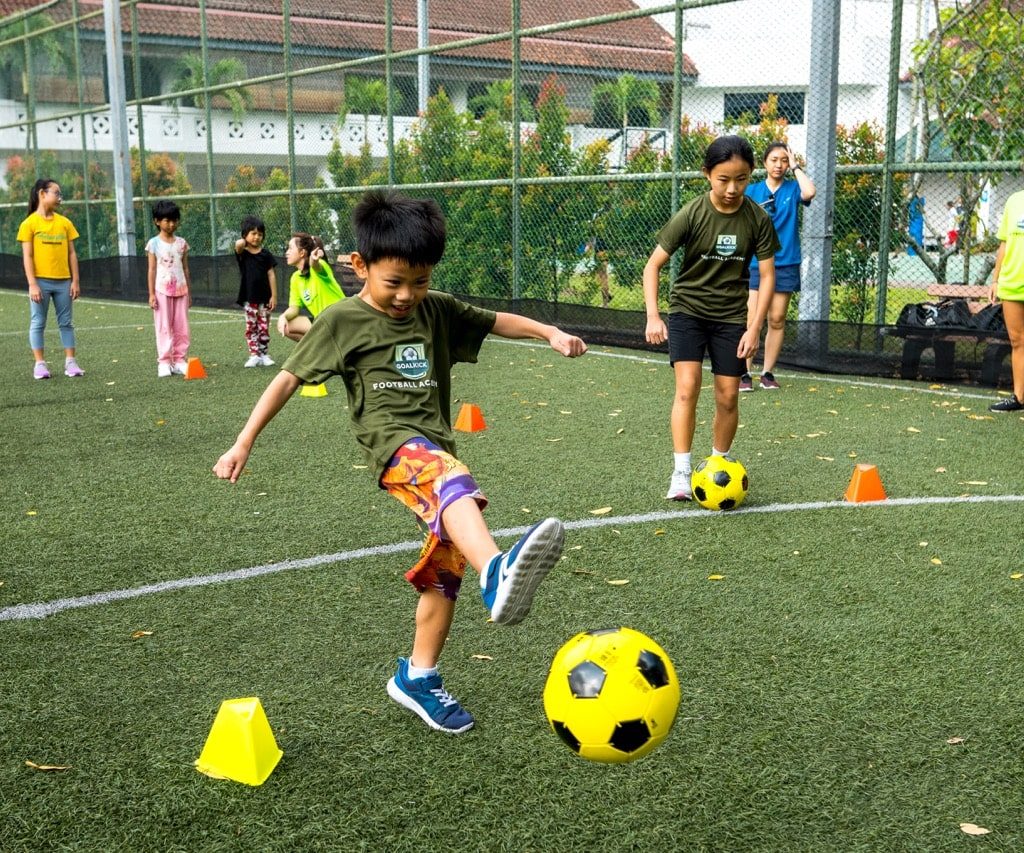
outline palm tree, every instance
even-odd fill
[[[344,87],[345,95],[345,111],[360,114],[364,117],[364,144],[368,144],[368,122],[370,114],[383,115],[387,113],[387,84],[383,81],[357,76],[350,76],[345,79]]]
[[[237,81],[247,77],[247,68],[241,60],[233,58],[220,59],[206,69],[201,56],[197,54],[184,54],[179,61],[180,73],[172,91],[179,92],[219,86],[230,81]],[[227,101],[234,117],[239,120],[253,104],[252,93],[244,86],[239,85],[218,91],[213,96],[223,96]],[[195,107],[202,108],[206,105],[205,94],[197,93],[189,97]]]
[[[604,109],[613,112],[623,129],[630,125],[646,123],[647,126],[657,126],[659,119],[659,110],[660,94],[657,84],[649,80],[642,80],[631,74],[623,74],[615,82],[601,84],[593,88],[594,109],[595,117]],[[637,118],[646,119],[646,122],[636,120]]]
[[[512,83],[510,79],[496,81],[489,84],[484,94],[476,96],[470,99],[468,104],[474,114],[480,116],[489,112],[495,113],[503,121],[512,121]],[[520,120],[529,122],[534,120],[534,112],[532,106],[527,98],[520,94]]]
[[[27,35],[30,39],[30,53],[34,55],[41,53],[46,57],[48,70],[61,69],[65,72],[71,63],[66,47],[68,29],[53,30],[41,35],[32,35],[33,31],[54,26],[55,20],[46,13],[39,13],[0,28],[0,44],[12,43],[0,50],[0,79],[5,80],[10,89],[9,93],[0,95],[17,99],[22,96],[27,97],[29,93],[29,75],[27,75],[25,41],[13,41]]]

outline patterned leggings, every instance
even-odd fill
[[[252,303],[245,303],[244,307],[246,323],[245,335],[250,355],[266,355],[268,351],[270,310],[266,304]]]

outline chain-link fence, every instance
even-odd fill
[[[41,5],[0,3],[0,285],[22,288],[20,249],[15,238],[35,178],[52,177],[64,190],[63,210],[79,227],[84,291],[142,299],[146,289],[144,243],[153,232],[149,206],[159,196],[178,201],[195,271],[194,297],[212,304],[229,304],[238,289],[230,249],[246,213],[266,221],[268,247],[280,256],[293,230],[320,234],[337,255],[352,250],[349,211],[367,185],[398,185],[439,200],[449,220],[449,248],[434,277],[438,288],[531,310],[608,342],[642,346],[641,272],[661,226],[682,203],[708,188],[699,170],[705,145],[723,131],[746,135],[759,155],[773,139],[787,140],[817,185],[819,195],[803,215],[804,287],[791,308],[782,361],[822,369],[975,377],[999,335],[963,335],[937,359],[910,363],[906,336],[894,324],[903,306],[942,292],[940,285],[985,283],[992,268],[999,217],[1006,197],[1022,185],[1017,159],[1024,148],[1024,94],[1016,84],[1024,59],[1024,2],[851,0],[827,0],[781,5],[775,0],[685,1],[641,8],[625,0],[388,0],[376,4],[358,0],[165,0],[159,4],[108,0],[52,0]]]

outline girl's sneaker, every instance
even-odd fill
[[[45,361],[37,361],[34,366],[33,375],[34,379],[48,379],[51,375]]]
[[[558,519],[548,518],[531,527],[510,550],[494,556],[481,576],[481,592],[484,603],[490,611],[492,621],[508,625],[518,624],[529,612],[537,587],[561,555],[564,538],[564,527]]]
[[[64,372],[67,377],[79,377],[84,375],[84,370],[79,366],[74,358],[67,358],[65,362],[65,367]]]
[[[1024,405],[1015,395],[1011,394],[1010,396],[989,406],[989,411],[996,412],[1014,412],[1024,410]]]
[[[256,367],[261,366],[262,362],[261,360],[261,356],[257,355],[251,355],[244,364],[244,368],[252,368]]]
[[[172,376],[173,370],[172,365],[162,362],[158,364],[158,378],[163,378]]]
[[[170,367],[172,375],[186,375],[188,364],[184,361],[177,362],[173,362]]]
[[[691,472],[687,471],[674,470],[671,477],[670,486],[665,498],[668,500],[683,501],[692,499]]]
[[[387,684],[388,695],[396,702],[415,713],[429,726],[433,729],[451,734],[458,734],[466,731],[474,726],[474,718],[444,688],[439,673],[425,678],[411,679],[408,675],[408,659],[399,657],[397,671]]]
[[[264,367],[275,366],[275,362],[269,355],[265,354],[260,357],[260,365]]]
[[[765,371],[760,378],[760,388],[767,390],[776,390],[781,387],[773,375],[770,371]]]
[[[739,387],[739,392],[750,392],[754,390],[752,377],[748,372],[741,375]]]

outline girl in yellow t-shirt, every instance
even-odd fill
[[[1024,190],[1011,194],[1005,205],[997,235],[1000,243],[996,254],[989,295],[990,302],[1000,301],[1011,348],[1011,363],[1013,386],[1013,394],[991,405],[988,410],[995,412],[1018,412],[1024,410]]]
[[[79,235],[72,222],[55,211],[62,199],[60,186],[52,179],[38,179],[32,187],[28,206],[29,216],[20,224],[16,239],[22,243],[23,264],[28,284],[30,307],[29,343],[35,360],[33,375],[35,379],[51,378],[44,354],[44,334],[49,305],[53,301],[65,354],[64,374],[72,378],[84,375],[75,358],[75,335],[72,320],[72,304],[80,295],[78,259],[73,242]]]
[[[298,341],[308,332],[317,315],[330,305],[345,298],[329,264],[324,260],[325,248],[321,238],[297,231],[292,236],[286,248],[286,262],[296,268],[290,279],[288,308],[279,317],[278,330],[285,337]]]

